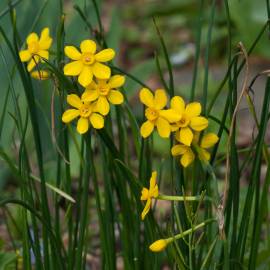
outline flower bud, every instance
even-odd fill
[[[168,243],[169,242],[165,239],[162,239],[158,240],[153,243],[149,246],[149,249],[153,252],[159,252],[163,251],[166,247]]]

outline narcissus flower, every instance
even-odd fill
[[[67,96],[67,101],[71,106],[75,108],[76,109],[69,109],[63,113],[62,118],[63,123],[68,123],[75,119],[75,118],[80,117],[77,124],[77,129],[78,133],[83,134],[87,132],[89,128],[89,122],[96,129],[100,129],[104,127],[104,117],[99,114],[95,112],[95,104],[93,103],[84,102],[75,94],[71,94]]]
[[[103,80],[97,79],[97,83],[93,80],[91,84],[86,87],[86,91],[84,92],[82,96],[82,100],[85,102],[91,102],[97,100],[96,105],[97,111],[103,115],[107,115],[110,111],[110,107],[109,103],[116,105],[123,103],[124,99],[123,95],[117,88],[123,86],[125,81],[125,77],[120,75],[114,75],[108,80]]]
[[[210,154],[206,149],[210,148],[215,145],[218,141],[219,139],[217,135],[213,133],[208,133],[203,136],[199,145],[198,146],[199,138],[199,133],[195,133],[192,143],[198,154],[199,159],[206,162],[210,160]],[[195,157],[195,155],[191,147],[186,145],[181,144],[177,144],[172,147],[171,152],[173,156],[181,156],[180,161],[183,167],[187,167],[194,161]],[[179,142],[179,134],[180,133],[176,134],[176,138]]]
[[[175,111],[180,115],[180,120],[173,124],[172,127],[172,131],[176,131],[179,130],[180,142],[188,146],[190,146],[193,139],[193,134],[192,130],[197,131],[201,131],[208,127],[208,120],[204,117],[200,116],[201,112],[201,104],[197,102],[193,102],[186,105],[184,101],[181,97],[177,96],[176,96],[171,99],[171,108]]]
[[[149,249],[153,252],[160,252],[164,250],[167,246],[169,242],[168,241],[167,239],[162,239],[158,240],[153,243],[149,246]]]
[[[79,83],[84,87],[85,87],[91,83],[93,78],[93,75],[99,79],[107,79],[111,76],[111,72],[110,68],[102,63],[110,61],[114,58],[115,54],[114,50],[109,48],[96,53],[96,43],[92,40],[83,40],[80,45],[80,52],[76,47],[72,46],[65,46],[65,52],[66,56],[73,60],[73,61],[69,63],[64,66],[64,74],[68,76],[79,76],[78,79]]]
[[[157,198],[158,196],[158,187],[156,183],[157,172],[155,171],[151,173],[153,174],[152,175],[150,179],[150,185],[149,189],[148,189],[144,187],[142,190],[141,194],[141,198],[139,198],[143,201],[146,201],[146,204],[141,215],[143,221],[146,215],[149,211],[151,207],[151,204],[152,198]]]
[[[166,92],[162,89],[156,89],[154,96],[149,89],[143,88],[140,92],[140,99],[143,104],[147,106],[145,111],[145,115],[147,119],[147,121],[143,123],[140,130],[142,137],[147,138],[153,131],[156,125],[158,133],[162,137],[167,138],[170,136],[171,130],[170,123],[176,122],[176,121],[180,120],[181,116],[172,109],[163,110],[167,103],[167,97]]]
[[[31,73],[31,77],[38,80],[46,80],[50,78],[50,73],[48,71],[44,70],[35,70],[37,71],[32,71]]]
[[[51,46],[52,42],[52,38],[50,36],[49,32],[49,28],[44,28],[41,33],[40,38],[39,37],[36,33],[32,33],[27,37],[26,41],[27,45],[27,49],[19,52],[19,55],[22,62],[29,62],[27,66],[27,70],[30,72],[39,62],[39,61],[43,62],[42,58],[46,59],[47,61],[49,58],[49,53],[48,51]]]

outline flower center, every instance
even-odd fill
[[[80,115],[81,117],[85,117],[85,118],[90,116],[90,115],[92,111],[90,105],[86,104],[84,104],[80,107],[79,112],[80,110]]]
[[[190,121],[184,114],[182,117],[177,123],[179,127],[184,127],[188,126],[188,125]]]
[[[106,96],[106,94],[107,96],[110,90],[110,87],[106,84],[105,85],[99,86],[99,91],[100,95]]]
[[[90,53],[84,53],[82,56],[82,62],[86,65],[92,65],[95,61],[94,55]]]
[[[39,45],[37,41],[35,41],[31,42],[28,46],[28,49],[31,54],[36,54],[39,50]]]
[[[145,112],[145,115],[148,120],[152,121],[157,119],[159,115],[159,112],[156,110],[152,108],[147,108]]]

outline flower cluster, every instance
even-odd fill
[[[77,128],[78,133],[83,134],[87,132],[90,126],[96,129],[100,129],[104,127],[104,117],[110,112],[110,104],[116,105],[124,103],[124,96],[118,89],[124,85],[125,81],[125,77],[120,75],[115,75],[111,76],[111,71],[110,67],[104,64],[114,58],[115,54],[114,50],[109,48],[97,52],[97,44],[92,40],[87,39],[80,43],[80,50],[73,46],[65,46],[65,55],[72,61],[64,66],[64,75],[69,76],[74,76],[78,77],[78,83],[85,89],[80,96],[74,93],[67,96],[67,103],[72,107],[64,112],[62,116],[62,121],[67,124],[78,117]],[[35,79],[44,80],[50,78],[50,73],[46,70],[39,69],[32,71],[39,63],[49,59],[49,50],[52,44],[52,39],[50,36],[48,28],[44,28],[41,33],[40,38],[36,33],[32,33],[26,38],[27,49],[20,51],[19,55],[22,62],[28,62],[27,69]]]
[[[146,138],[151,135],[151,134],[156,126],[159,135],[164,138],[169,138],[170,134],[174,132],[177,144],[172,147],[171,152],[173,156],[181,156],[180,162],[183,167],[187,167],[194,161],[195,157],[194,150],[198,155],[199,159],[203,161],[208,161],[210,158],[210,154],[206,150],[218,142],[218,137],[213,133],[208,133],[200,138],[200,133],[208,127],[208,119],[202,116],[201,115],[201,104],[198,102],[193,102],[186,104],[182,97],[178,96],[173,97],[170,102],[170,107],[166,109],[166,107],[168,100],[165,90],[161,89],[157,89],[154,94],[149,89],[143,88],[140,92],[140,101],[146,106],[145,113],[146,120],[142,125],[140,130],[142,137]]]

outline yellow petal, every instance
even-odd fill
[[[153,252],[159,252],[163,251],[166,247],[168,243],[165,239],[161,239],[159,240],[158,240],[153,243],[149,246],[149,249]]]
[[[89,119],[87,118],[80,117],[80,119],[78,121],[77,125],[77,129],[78,133],[83,134],[87,132],[89,128]]]
[[[99,96],[98,91],[95,89],[91,90],[87,90],[83,93],[82,97],[82,101],[86,102],[90,102],[96,100]]]
[[[47,60],[49,59],[49,52],[45,50],[42,50],[38,52],[38,55],[43,58]]]
[[[150,179],[150,190],[154,188],[156,184],[157,172],[155,171],[153,171]]]
[[[84,66],[82,69],[82,70],[78,78],[78,82],[84,87],[85,87],[91,83],[93,78],[93,73],[91,68],[87,66]]]
[[[81,52],[85,53],[85,52],[93,54],[96,52],[96,43],[92,40],[85,40],[81,42],[80,46]]]
[[[178,112],[178,113],[182,115],[184,113],[185,109],[185,103],[183,99],[183,98],[180,97],[180,96],[176,96],[172,98],[170,104],[171,102],[171,108]]]
[[[188,151],[185,152],[182,156],[180,161],[182,165],[182,166],[186,168],[187,167],[194,161],[195,157],[195,156],[192,150],[189,147]]]
[[[207,128],[208,126],[208,121],[205,117],[197,116],[199,117],[195,117],[191,118],[190,125],[191,128],[196,131],[201,131]]]
[[[23,50],[19,52],[19,55],[22,62],[25,62],[30,60],[31,58],[31,53],[27,50]]]
[[[202,139],[201,142],[200,147],[201,145],[201,147],[206,149],[211,147],[217,143],[219,139],[217,135],[213,133],[207,133],[209,134],[205,134]]]
[[[93,66],[93,72],[95,76],[99,79],[109,79],[109,78],[111,75],[111,71],[109,67],[105,65],[98,62],[95,62]]]
[[[52,42],[52,38],[49,35],[49,28],[47,27],[42,30],[39,42],[39,45],[42,50],[48,50],[51,46]]]
[[[139,199],[143,201],[148,199],[149,197],[149,190],[148,189],[144,187],[141,192],[141,196],[142,197]]]
[[[156,122],[157,130],[160,136],[164,138],[168,138],[170,135],[171,130],[170,125],[168,121],[161,117],[159,117]]]
[[[143,123],[140,129],[141,136],[144,138],[148,137],[153,131],[154,127],[154,125],[151,121],[147,121]]]
[[[100,115],[96,113],[92,113],[90,116],[90,119],[89,117],[92,126],[96,129],[100,129],[104,127],[104,120],[103,116]]]
[[[28,45],[33,42],[38,42],[39,39],[37,34],[36,33],[33,33],[29,34],[26,40],[26,42]]]
[[[120,91],[114,90],[110,90],[108,97],[108,99],[111,103],[116,105],[119,104],[123,103],[124,99],[123,95]]]
[[[198,153],[199,159],[206,162],[210,160],[210,156],[211,156],[209,152],[204,149],[200,148]]]
[[[161,110],[159,113],[161,114],[159,115],[163,117],[171,123],[173,123],[179,121],[181,118],[181,114],[180,114],[176,111],[172,109],[169,109],[165,110]]]
[[[145,105],[148,107],[154,107],[154,98],[152,93],[149,89],[145,88],[142,88],[140,91],[139,95],[140,97],[140,101]]]
[[[109,102],[106,100],[108,99],[102,96],[100,96],[97,101],[96,105],[97,111],[103,115],[107,115],[109,113],[110,107]]]
[[[35,79],[41,80],[45,80],[49,78],[50,77],[50,73],[44,70],[39,70],[31,72],[31,77]]]
[[[189,118],[195,117],[200,115],[201,111],[201,104],[198,102],[194,102],[190,103],[186,106],[185,113]]]
[[[66,56],[73,60],[79,60],[81,58],[81,54],[76,47],[72,46],[65,46],[65,50],[64,48],[65,54]]]
[[[164,108],[166,106],[167,102],[167,96],[165,90],[161,89],[157,89],[155,92],[154,99],[154,104],[155,108],[159,110]]]
[[[75,109],[68,109],[70,110],[66,110],[63,114],[62,116],[62,120],[64,123],[68,123],[74,119],[79,116],[79,111]]]
[[[151,207],[151,199],[148,199],[142,213],[141,214],[141,218],[143,221],[145,217],[149,211]]]
[[[178,145],[174,145],[171,149],[171,153],[173,156],[177,156],[182,155],[187,151],[189,147],[185,145],[177,144]]]
[[[181,142],[186,145],[189,146],[190,146],[193,139],[193,134],[191,130],[189,129],[191,128],[186,127],[185,128],[181,128],[179,136],[180,142]]]
[[[112,88],[118,88],[123,86],[125,82],[125,77],[120,75],[115,75],[111,77],[108,83],[111,89]]]
[[[83,68],[83,63],[80,61],[74,61],[70,63],[69,63],[64,66],[64,74],[68,76],[76,76],[80,74]]]
[[[35,55],[35,57],[34,55],[28,64],[27,67],[28,72],[29,72],[39,63],[40,57]]]
[[[107,48],[109,49],[105,49],[96,54],[95,55],[95,60],[99,62],[107,62],[113,59],[115,55],[115,51],[113,49]]]
[[[78,109],[82,106],[82,103],[80,98],[75,94],[70,94],[68,95],[67,96],[67,103],[72,106]]]

